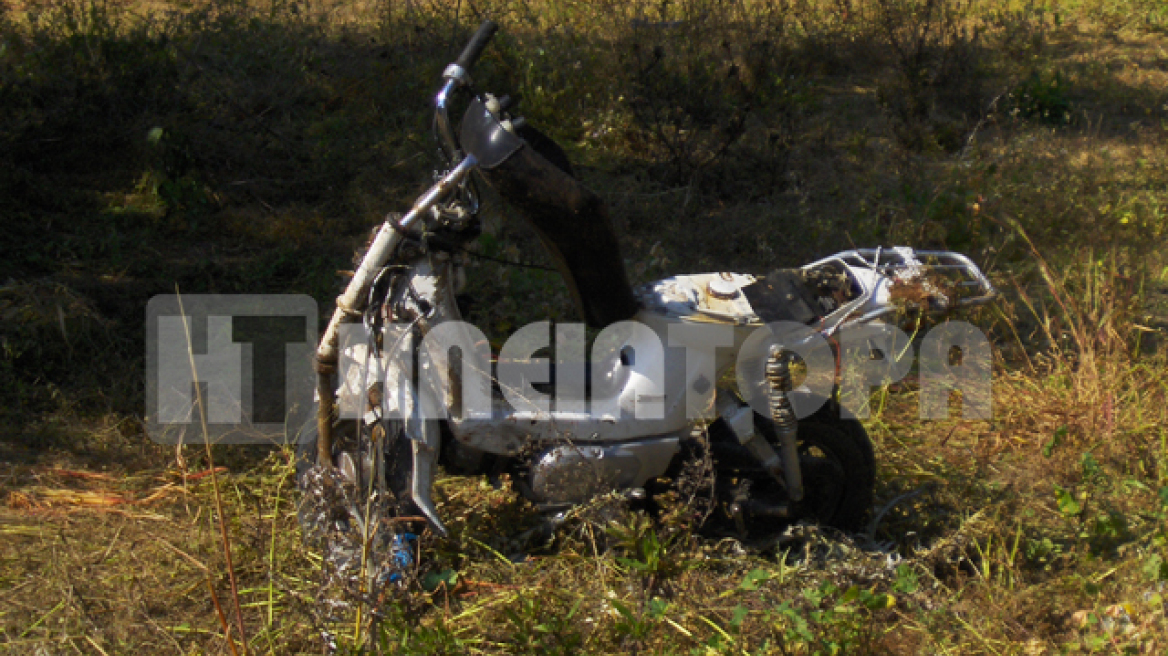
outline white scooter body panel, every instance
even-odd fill
[[[491,453],[514,455],[532,441],[562,441],[588,443],[622,442],[653,436],[678,436],[687,432],[696,411],[712,419],[716,380],[734,363],[737,349],[760,324],[739,289],[755,280],[753,276],[717,273],[674,277],[645,285],[635,290],[644,308],[631,320],[647,329],[632,329],[625,344],[633,356],[628,366],[613,357],[599,357],[594,347],[591,412],[549,411],[514,410],[503,399],[496,399],[495,417],[491,420],[451,419],[450,426],[456,440]],[[717,350],[716,354],[669,345],[670,326],[688,323],[715,323],[725,325],[733,331],[733,344]],[[612,363],[603,372],[596,369],[607,361]],[[708,380],[703,373],[713,371],[713,380]],[[711,285],[718,296],[709,292]],[[691,391],[687,405],[687,389]]]

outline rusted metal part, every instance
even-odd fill
[[[901,310],[944,311],[953,306],[959,295],[954,281],[937,274],[921,273],[919,275],[894,278],[889,289],[889,300]]]
[[[775,428],[781,451],[784,474],[788,495],[795,502],[802,501],[804,494],[797,442],[797,419],[787,394],[792,388],[792,381],[786,355],[781,346],[775,345],[771,349],[766,367],[766,375],[770,390],[770,405]]]
[[[333,425],[336,414],[336,393],[333,378],[336,369],[335,350],[333,362],[324,361],[319,355],[315,361],[315,367],[317,374],[317,392],[319,400],[317,418],[317,424],[318,430],[316,463],[320,466],[327,466],[331,464]]]
[[[843,324],[859,325],[899,313],[939,314],[959,309],[983,305],[994,300],[998,295],[991,283],[972,261],[958,253],[943,251],[918,251],[905,247],[886,248],[857,249],[836,254],[801,267],[804,272],[832,271],[844,274],[850,279],[848,294],[839,296],[832,294],[840,303],[821,320],[819,329],[826,335],[834,334]]]

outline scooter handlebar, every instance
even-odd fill
[[[458,58],[455,63],[464,70],[469,71],[474,65],[479,58],[492,37],[498,29],[498,24],[488,19],[483,22]]]

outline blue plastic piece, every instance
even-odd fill
[[[393,568],[388,579],[391,584],[402,580],[404,572],[412,568],[414,563],[414,550],[417,539],[417,535],[407,532],[394,535],[389,556]]]

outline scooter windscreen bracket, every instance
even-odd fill
[[[514,128],[510,129],[491,112],[480,98],[476,97],[467,108],[462,122],[460,142],[464,151],[477,159],[479,169],[491,170],[504,162],[525,145],[524,141],[514,133]]]

